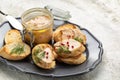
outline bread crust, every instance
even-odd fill
[[[63,62],[67,64],[73,65],[77,65],[82,63],[86,61],[86,56],[84,54],[80,54],[80,55],[73,57],[66,58],[58,57],[57,60],[61,62]]]

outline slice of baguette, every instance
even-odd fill
[[[5,38],[5,43],[7,44],[13,42],[22,42],[22,38],[20,32],[17,30],[13,29],[11,30],[10,30],[6,33]]]
[[[65,24],[63,25],[58,27],[53,33],[53,38],[56,42],[66,39],[71,39],[78,38],[82,40],[81,42],[82,44],[86,44],[86,38],[85,33],[84,35],[81,31],[76,25],[72,24]],[[79,41],[80,41],[80,40],[79,39]]]
[[[61,62],[63,62],[67,64],[76,65],[80,64],[86,61],[86,56],[84,54],[80,54],[82,55],[79,55],[75,57],[68,58],[64,58],[58,57],[57,60]]]
[[[55,64],[56,65],[55,59],[57,56],[52,47],[48,44],[39,44],[35,46],[32,50],[32,57],[35,64],[39,67],[45,69],[51,69],[55,68]]]
[[[29,55],[31,50],[30,51],[30,47],[26,44],[22,42],[11,42],[13,43],[9,43],[3,46],[0,51],[0,56],[2,56],[2,57],[7,59],[10,60],[21,60],[28,56]],[[22,49],[22,50],[21,51],[21,49]],[[20,51],[22,52],[19,52]]]
[[[65,58],[72,57],[82,54],[85,50],[85,49],[84,45],[73,39],[65,39],[67,40],[63,40],[55,43],[54,45],[55,51],[58,55],[59,56]],[[61,47],[63,47],[67,48],[67,51],[62,50]],[[60,50],[61,50],[61,51],[60,52]]]

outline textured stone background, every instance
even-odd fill
[[[91,32],[103,43],[104,50],[103,59],[102,63],[98,65],[96,69],[93,70],[93,71],[83,75],[74,76],[70,77],[59,78],[53,79],[56,80],[120,80],[120,0],[0,0],[0,10],[11,15],[15,17],[19,17],[24,11],[30,8],[37,7],[42,7],[46,5],[52,5],[56,7],[56,8],[60,8],[64,10],[67,10],[71,12],[72,17],[70,20],[70,21],[82,26],[83,27],[87,28]],[[10,70],[7,66],[0,62],[0,80],[54,80],[50,78],[34,75],[26,74],[18,71],[14,71]],[[1,15],[0,16],[0,23],[4,22],[5,21],[5,17]]]

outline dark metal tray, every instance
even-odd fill
[[[26,73],[36,74],[44,76],[59,77],[68,76],[80,74],[86,73],[92,70],[100,63],[102,59],[103,49],[101,42],[90,33],[87,29],[83,28],[81,28],[78,24],[77,27],[78,25],[80,29],[87,37],[87,41],[86,50],[84,54],[86,54],[87,58],[87,60],[83,63],[79,65],[69,65],[62,63],[57,62],[56,68],[52,70],[46,70],[39,68],[36,66],[34,64],[31,60],[32,59],[27,58],[21,61],[10,61],[5,59],[1,57],[0,56],[0,61],[11,67],[13,68],[11,69],[16,69]],[[11,25],[10,25],[7,20],[5,23],[4,21],[4,23],[0,25],[0,49],[4,44],[4,38],[5,34],[8,30],[12,29]],[[58,26],[63,24],[66,23],[70,23],[70,22],[58,20],[54,20],[54,29]],[[20,18],[16,18],[19,20],[20,22]]]

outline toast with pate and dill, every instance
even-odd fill
[[[48,44],[39,44],[35,46],[32,50],[32,58],[35,64],[39,67],[45,69],[51,69],[55,68],[56,63],[55,60],[55,59],[57,56],[52,47]]]
[[[67,40],[63,40],[55,43],[54,46],[55,51],[57,54],[59,56],[64,58],[65,56],[65,58],[72,57],[82,54],[85,50],[85,47],[82,45],[84,44],[82,44],[77,41],[73,39],[65,39]]]
[[[11,42],[13,43],[9,43],[3,46],[0,50],[0,56],[9,60],[21,60],[25,58],[29,55],[31,51],[29,46],[25,43],[21,42]]]
[[[68,23],[69,24],[65,24],[58,27],[53,33],[53,38],[56,42],[66,39],[74,39],[82,43],[82,44],[86,44],[86,38],[85,33],[84,35],[81,31],[76,25]]]

